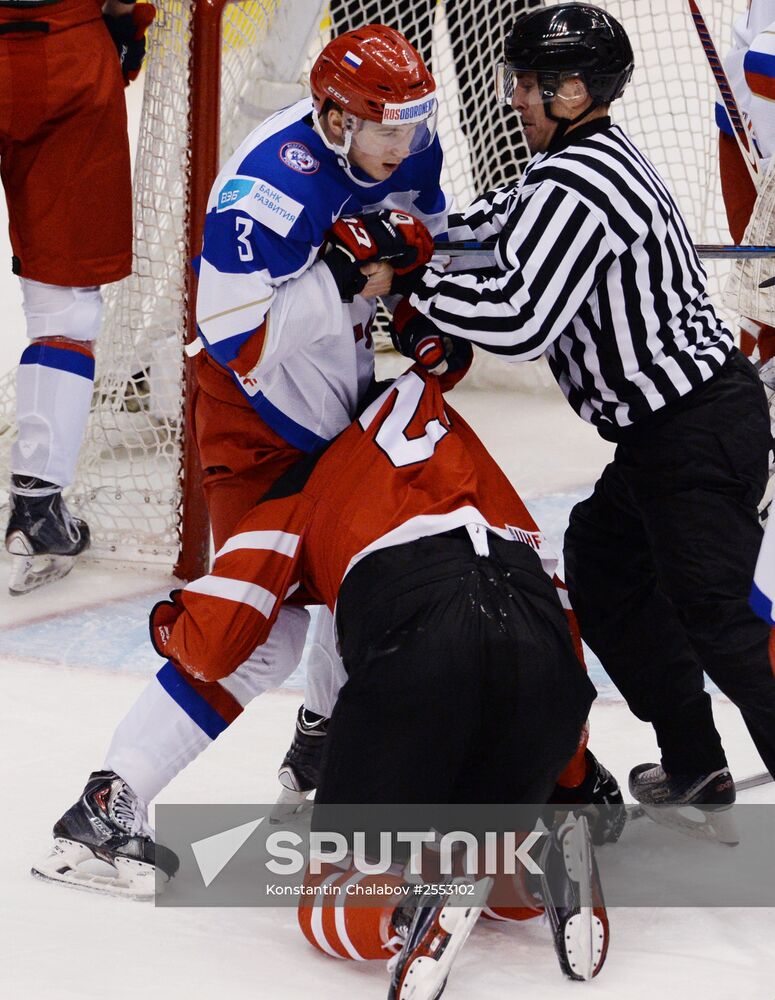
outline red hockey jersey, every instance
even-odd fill
[[[473,431],[444,400],[438,379],[415,366],[395,381],[376,401],[313,462],[306,460],[284,477],[262,502],[243,519],[231,539],[218,551],[212,572],[173,595],[174,603],[159,604],[152,614],[152,633],[157,650],[197,677],[210,682],[228,675],[267,637],[283,601],[300,588],[314,601],[334,608],[343,578],[351,567],[371,551],[467,525],[480,526],[473,532],[485,552],[487,531],[536,548],[550,574],[556,562],[521,499]]]

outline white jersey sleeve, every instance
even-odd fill
[[[775,148],[775,0],[751,0],[750,9],[735,21],[733,32],[733,46],[724,59],[724,67],[741,113],[750,116],[765,172]],[[716,114],[718,126],[729,135],[733,134],[725,109],[717,102]]]

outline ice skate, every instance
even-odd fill
[[[283,760],[278,772],[278,778],[283,787],[293,791],[308,793],[317,787],[329,719],[308,710],[302,705],[298,711],[293,741]]]
[[[400,923],[401,911],[397,914],[396,929],[399,937],[405,937],[401,950],[387,965],[392,977],[387,1000],[437,1000],[443,993],[453,962],[467,939],[487,900],[493,879],[485,878],[475,883],[472,895],[462,897],[429,892],[420,898],[416,908],[402,911],[410,920],[402,929]],[[464,899],[469,905],[459,905]]]
[[[311,807],[310,793],[317,787],[329,719],[308,710],[302,705],[298,712],[293,740],[278,771],[278,779],[283,788],[270,818],[271,823],[286,822],[293,816]]]
[[[43,862],[32,868],[32,874],[37,877],[107,894],[139,899],[153,899],[157,867],[169,880],[176,872],[179,864],[177,856],[170,850],[154,843],[147,819],[146,806],[134,794],[127,784],[112,771],[99,771],[91,775],[81,797],[58,821],[53,829],[54,846]]]
[[[736,798],[735,784],[727,768],[697,775],[667,774],[659,764],[645,763],[632,768],[629,778],[630,793],[643,807],[645,814],[659,824],[670,827],[695,838],[709,840],[734,846],[739,843],[740,835],[732,813],[732,807]]]
[[[10,515],[6,533],[6,548],[13,558],[8,590],[13,596],[21,595],[67,575],[73,567],[76,557],[89,546],[90,539],[89,528],[83,520],[72,516],[62,498],[61,488],[37,478],[13,475],[9,495]]]
[[[571,980],[589,980],[598,975],[605,961],[609,940],[609,926],[587,818],[571,812],[550,834],[545,843],[539,864],[544,873],[539,877],[541,894],[553,936],[555,949],[562,971]]]
[[[551,804],[578,806],[591,806],[586,811],[593,843],[597,845],[617,842],[624,828],[627,816],[619,784],[616,779],[595,757],[587,748],[585,752],[586,770],[585,778],[580,785],[572,788],[557,785],[552,795]]]

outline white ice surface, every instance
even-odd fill
[[[0,707],[0,765],[5,806],[0,836],[3,875],[0,902],[0,996],[11,998],[95,1000],[107,997],[155,1000],[222,997],[226,1000],[333,1000],[345,996],[366,1000],[386,996],[386,976],[382,963],[344,963],[317,953],[301,938],[292,909],[165,909],[40,883],[29,877],[29,866],[46,850],[51,823],[74,801],[90,769],[97,768],[115,722],[142,688],[143,678],[18,660],[2,662],[3,698]],[[772,1000],[775,910],[709,909],[619,909],[611,912],[612,941],[606,968],[591,987],[564,981],[556,964],[547,928],[536,921],[511,926],[480,924],[460,956],[444,998],[451,1000],[559,1000],[577,990],[589,990],[601,1000],[701,997],[705,1000]],[[257,802],[271,800],[276,792],[275,767],[288,741],[299,697],[291,692],[276,692],[265,696],[161,795],[164,802]],[[634,762],[653,758],[654,743],[648,727],[633,721],[621,704],[608,702],[592,710],[592,747],[623,778]],[[716,714],[734,770],[741,775],[761,768],[734,708],[719,700]],[[758,799],[773,801],[773,785],[758,790]]]

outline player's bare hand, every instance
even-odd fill
[[[368,277],[368,282],[360,293],[364,298],[375,298],[389,293],[394,273],[393,267],[386,261],[367,263],[359,271]]]

